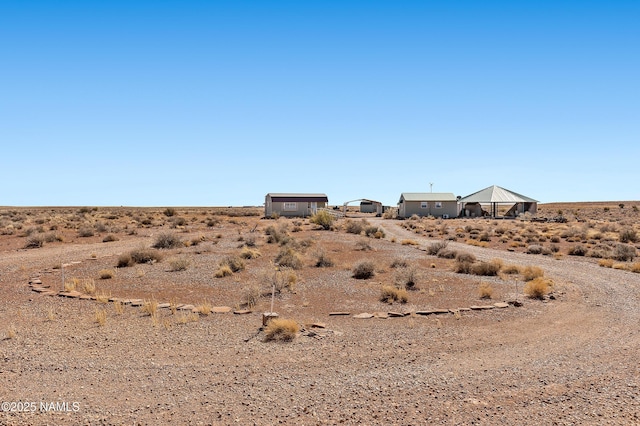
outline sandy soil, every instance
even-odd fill
[[[640,348],[640,273],[598,266],[597,258],[531,255],[499,243],[492,247],[471,246],[461,238],[449,242],[448,248],[471,253],[481,260],[501,259],[504,264],[540,267],[554,283],[552,298],[533,300],[523,294],[524,281],[519,276],[479,277],[453,272],[453,261],[427,255],[425,251],[438,237],[405,228],[402,221],[368,218],[369,224],[384,229],[385,238],[375,239],[343,232],[318,230],[306,220],[261,220],[256,217],[225,218],[210,224],[202,211],[179,213],[189,220],[177,227],[168,218],[141,211],[128,216],[116,213],[106,229],[89,237],[77,237],[80,224],[55,226],[61,238],[33,249],[24,249],[26,237],[18,232],[0,237],[0,396],[2,425],[220,424],[295,425],[371,424],[560,424],[640,424],[640,370],[637,359]],[[270,310],[271,298],[266,294],[273,281],[287,281],[291,272],[296,283],[275,296],[274,311],[301,324],[301,331],[292,342],[265,342],[261,314]],[[93,281],[96,295],[121,301],[151,300],[172,305],[149,316],[141,307],[97,300],[52,296],[32,291],[35,278],[56,293],[63,287],[63,281]],[[115,268],[123,252],[150,247],[162,232],[171,232],[190,242],[179,248],[160,250],[163,259],[158,263]],[[281,247],[267,242],[266,227],[286,223],[304,265],[301,269],[276,271],[273,263]],[[417,289],[409,292],[408,304],[379,302],[380,286],[398,281],[398,270],[390,265],[399,258],[418,271]],[[241,251],[248,241],[261,257],[245,260],[246,268],[225,278],[214,278],[221,259]],[[375,263],[376,275],[367,281],[352,278],[353,266],[364,259]],[[245,309],[245,295],[254,287],[263,294],[247,314],[233,314]],[[206,305],[232,308],[229,313],[194,314],[191,308]],[[321,250],[335,262],[333,267],[318,268],[313,265]],[[479,283],[490,284],[495,292],[491,301],[479,298]],[[480,310],[466,308],[510,301],[509,307]],[[186,271],[171,271],[172,261],[188,260]],[[114,270],[112,279],[99,279],[102,270]],[[135,215],[154,217],[143,227]],[[437,308],[449,311],[441,314],[418,315]],[[453,230],[469,222],[446,221]],[[115,242],[102,242],[107,234],[118,236]],[[101,326],[95,314],[104,312],[106,320]],[[365,320],[354,316],[363,313],[378,314]],[[404,316],[388,317],[390,311]],[[335,317],[331,312],[349,312]]]

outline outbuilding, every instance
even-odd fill
[[[461,209],[461,216],[468,217],[488,216],[495,217],[515,217],[520,214],[527,213],[536,214],[538,201],[533,199],[495,185],[489,187],[469,195],[460,199]],[[484,204],[489,210],[483,209]]]
[[[318,193],[268,193],[265,198],[265,217],[271,217],[275,215],[291,217],[306,217],[315,214],[319,208],[326,208],[328,203],[328,198],[326,194]]]
[[[452,193],[415,193],[402,193],[398,203],[398,217],[408,218],[414,215],[423,216],[429,216],[445,218],[456,217],[458,214],[458,204],[456,196]]]

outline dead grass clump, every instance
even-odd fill
[[[94,322],[95,322],[100,326],[105,326],[107,317],[106,312],[104,309],[96,309],[94,313]]]
[[[632,272],[636,273],[640,273],[640,262],[636,262],[631,265],[629,270]]]
[[[79,290],[85,293],[90,295],[95,293],[96,289],[95,281],[92,279],[85,279],[81,281],[79,286]]]
[[[83,227],[78,230],[78,236],[84,238],[90,237],[94,236],[94,229],[90,227]]]
[[[455,258],[457,262],[466,262],[473,263],[476,261],[476,257],[472,254],[467,252],[459,252],[456,256]]]
[[[250,247],[244,247],[239,255],[243,258],[248,260],[253,259],[255,259],[261,256],[261,254],[259,250],[248,248]]]
[[[508,275],[512,275],[519,274],[520,272],[520,268],[516,265],[506,265],[502,268],[501,272]]]
[[[581,244],[577,244],[569,248],[568,253],[569,255],[576,256],[584,256],[587,254],[588,250],[586,247]]]
[[[385,234],[382,228],[380,228],[376,226],[366,226],[364,230],[366,236],[368,237],[372,237],[378,239],[384,238]]]
[[[157,236],[154,243],[151,247],[158,249],[171,249],[180,247],[184,247],[184,244],[180,238],[176,235],[172,233],[168,232],[166,233],[162,233]]]
[[[636,230],[630,227],[629,227],[622,229],[619,234],[619,241],[623,243],[634,243],[638,241],[638,236]]]
[[[98,274],[100,279],[102,279],[104,280],[113,278],[115,275],[115,271],[112,269],[101,269]]]
[[[120,315],[124,313],[124,304],[119,300],[114,300],[113,305],[114,310],[116,313],[116,314]]]
[[[230,276],[234,273],[228,265],[220,265],[219,267],[214,274],[216,278],[220,278]]]
[[[408,267],[408,264],[406,260],[397,258],[395,259],[394,259],[390,265],[391,268],[404,268]]]
[[[204,301],[203,302],[196,306],[195,311],[200,314],[206,316],[210,315],[212,311],[212,306],[210,302]]]
[[[356,264],[353,270],[353,278],[360,279],[367,279],[372,278],[375,274],[375,264],[371,261],[365,260]]]
[[[613,259],[600,259],[598,263],[600,267],[612,268],[614,261]]]
[[[544,276],[544,272],[541,267],[533,266],[527,266],[522,269],[522,275],[524,280],[527,281],[531,281],[537,278],[540,278]]]
[[[265,233],[267,236],[267,243],[275,243],[283,245],[287,243],[290,239],[287,233],[287,228],[286,224],[282,224],[277,229],[273,225],[266,228]]]
[[[241,257],[237,256],[228,256],[220,261],[219,265],[222,269],[222,267],[227,266],[233,273],[241,271],[245,269],[245,262]]]
[[[6,336],[7,339],[12,339],[16,337],[17,335],[17,331],[14,324],[10,324],[7,329]]]
[[[493,296],[493,292],[494,292],[493,288],[490,284],[485,282],[481,282],[478,289],[479,295],[481,299],[491,299]]]
[[[304,266],[301,258],[299,254],[295,250],[290,247],[285,247],[280,251],[275,260],[278,265],[294,269],[300,269]]]
[[[458,254],[458,252],[454,250],[448,249],[442,249],[437,253],[437,257],[445,259],[453,259],[457,258]]]
[[[187,259],[172,259],[169,261],[170,269],[168,269],[172,272],[184,271],[185,270],[189,267],[190,263]]]
[[[127,267],[133,266],[135,263],[130,253],[122,253],[118,258],[117,266],[118,268]]]
[[[362,251],[370,251],[374,249],[366,239],[360,239],[356,244],[356,249]]]
[[[552,285],[552,281],[548,279],[542,277],[538,277],[530,281],[525,285],[524,290],[525,294],[529,297],[535,299],[542,299],[550,292]]]
[[[141,308],[142,313],[149,316],[154,317],[157,315],[158,306],[158,302],[154,299],[150,299],[152,300],[145,300]]]
[[[299,325],[295,320],[280,318],[276,318],[269,321],[265,329],[265,341],[286,342],[292,341],[296,336],[300,329]]]
[[[381,302],[391,304],[397,301],[404,304],[408,302],[408,292],[404,289],[400,289],[396,287],[392,286],[383,286],[381,290],[380,298],[379,299]]]
[[[410,239],[405,239],[401,241],[402,246],[403,245],[410,245],[415,246],[419,243],[414,240]]]
[[[250,286],[244,288],[242,292],[242,305],[249,309],[254,308],[257,304],[262,294],[260,287],[256,285]]]

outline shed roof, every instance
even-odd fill
[[[419,201],[417,202],[426,201],[457,201],[456,196],[452,193],[418,193],[410,192],[412,193],[405,192],[407,193],[402,193],[400,198],[399,203],[403,201]]]
[[[460,203],[511,203],[526,202],[537,203],[538,201],[520,194],[514,192],[495,185],[489,187],[469,195],[460,199]]]
[[[297,201],[302,202],[316,201],[324,202],[328,202],[328,198],[326,194],[320,193],[268,193],[267,196],[274,202],[286,202],[290,201],[295,202]]]

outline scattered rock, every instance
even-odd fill
[[[388,319],[389,317],[388,313],[386,312],[375,312],[374,315],[374,317],[381,319]]]
[[[246,309],[242,310],[235,310],[233,313],[237,315],[244,315],[252,313],[252,310]]]
[[[339,311],[337,312],[331,312],[330,311],[329,316],[348,316],[352,314],[349,312],[343,311]]]
[[[217,306],[215,307],[214,307],[210,310],[214,313],[227,313],[232,311],[232,308],[227,306]]]
[[[368,313],[364,312],[366,313],[362,313],[354,315],[353,318],[360,319],[367,319],[372,318],[375,316],[372,314]]]
[[[509,306],[509,304],[504,302],[498,302],[493,305],[497,308],[508,308]]]
[[[388,312],[388,316],[391,317],[403,317],[407,315],[407,314],[399,312]]]

